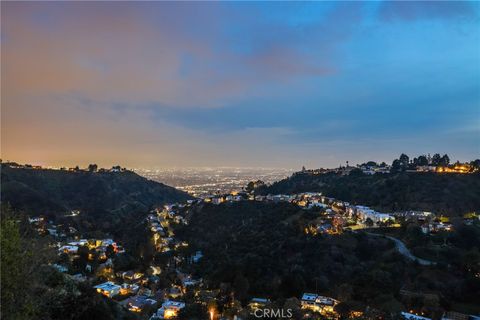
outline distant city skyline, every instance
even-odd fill
[[[430,153],[449,154],[452,161],[469,161],[480,157],[480,2],[194,2],[40,2],[1,2],[1,43],[1,155],[1,159],[46,166],[86,166],[91,162],[105,168],[117,164],[130,168],[215,167],[316,168],[361,163],[369,160],[390,162],[402,153],[414,156]]]

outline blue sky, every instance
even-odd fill
[[[213,166],[317,167],[376,160],[389,162],[403,152],[413,155],[438,152],[450,154],[453,159],[468,160],[480,157],[480,11],[479,2],[240,2],[206,3],[170,2],[112,3],[88,2],[2,3],[2,158],[51,165],[69,165],[96,162],[102,165],[120,164],[136,167]]]

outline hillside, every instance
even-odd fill
[[[187,200],[191,198],[188,194],[163,184],[146,179],[131,171],[117,172],[91,172],[81,171],[75,172],[60,170],[13,168],[2,164],[1,179],[1,198],[3,203],[8,203],[14,208],[22,210],[30,214],[43,214],[53,217],[69,214],[71,210],[80,210],[82,214],[93,218],[106,215],[119,215],[136,211],[146,211],[153,207],[167,203]]]
[[[319,212],[303,210],[289,203],[272,203],[253,201],[245,201],[216,205],[208,204],[197,207],[189,212],[189,224],[175,231],[176,236],[190,244],[189,251],[201,250],[205,257],[197,264],[193,265],[195,276],[204,279],[208,286],[229,288],[236,299],[246,302],[253,297],[265,297],[282,305],[284,300],[293,297],[299,298],[303,292],[315,292],[342,300],[341,311],[347,314],[350,309],[363,310],[368,306],[388,314],[411,309],[422,309],[429,313],[441,315],[443,308],[450,309],[452,303],[460,302],[472,307],[478,296],[478,281],[469,275],[465,264],[479,240],[477,226],[463,226],[448,236],[450,266],[421,266],[406,259],[397,252],[392,241],[382,237],[372,237],[360,232],[349,232],[338,235],[311,235],[304,232],[305,227],[319,217]],[[412,300],[400,294],[402,289],[420,293],[427,292],[438,298],[434,305],[423,299]],[[367,319],[378,318],[368,314]]]
[[[188,226],[176,233],[180,237],[193,244],[206,255],[199,267],[199,276],[205,278],[216,286],[223,282],[230,283],[235,289],[237,299],[246,301],[253,296],[267,296],[275,299],[280,298],[298,297],[304,292],[315,291],[315,277],[322,280],[317,282],[318,288],[325,294],[336,295],[335,287],[344,282],[352,282],[352,278],[369,270],[375,271],[375,267],[381,260],[388,264],[393,260],[401,268],[405,267],[403,260],[396,255],[390,242],[376,239],[374,243],[362,235],[351,234],[340,237],[314,237],[307,235],[303,231],[306,225],[318,216],[287,203],[276,203],[244,202],[217,205],[206,205],[193,213]],[[238,282],[247,282],[242,291],[237,286]],[[367,256],[367,248],[376,247]],[[397,287],[392,285],[385,291],[392,291]]]
[[[461,215],[467,212],[480,210],[480,174],[448,174],[426,173],[407,173],[367,175],[360,173],[343,176],[333,173],[316,175],[304,174],[297,174],[268,186],[263,186],[256,190],[258,194],[276,194],[283,193],[287,194],[310,191],[323,192],[325,195],[353,203],[371,206],[380,210],[390,211],[399,210],[421,210],[434,212],[452,216]]]

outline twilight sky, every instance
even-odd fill
[[[400,154],[447,153],[455,160],[469,160],[480,157],[480,2],[248,2],[198,3],[177,2],[1,2],[1,10],[1,90],[1,125],[2,159],[42,165],[84,165],[95,162],[101,166],[156,167],[206,166],[323,167],[374,160],[389,162]]]

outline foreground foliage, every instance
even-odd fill
[[[14,320],[37,319],[46,320],[107,319],[137,319],[134,315],[126,312],[117,305],[102,298],[95,292],[88,283],[77,283],[48,265],[54,257],[54,253],[50,251],[44,238],[38,238],[25,221],[23,215],[13,212],[11,208],[2,206],[1,233],[1,303],[2,309],[1,318],[7,320]]]

